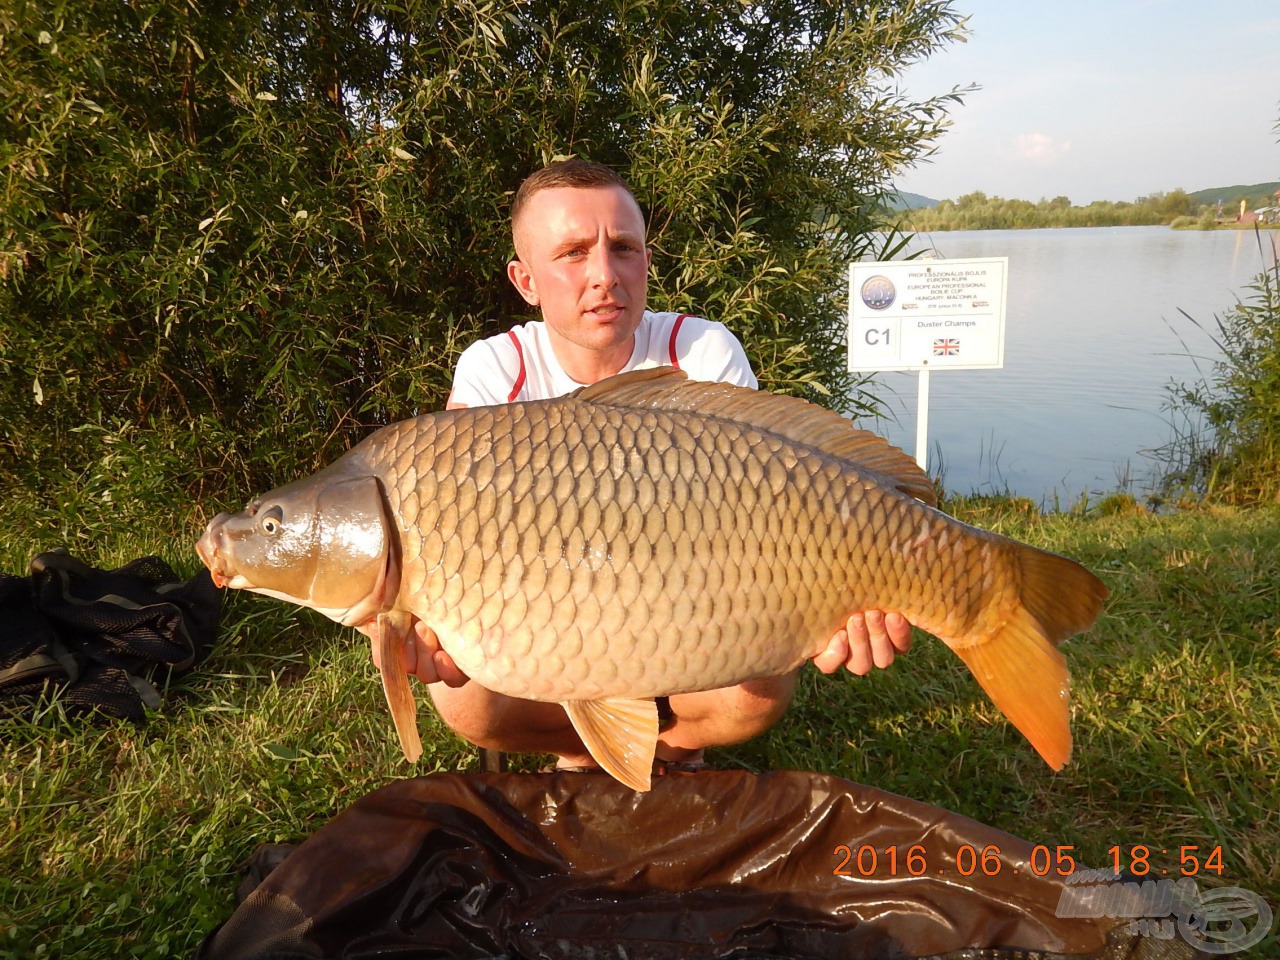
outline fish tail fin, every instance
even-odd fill
[[[1065,638],[1089,628],[1097,618],[1108,591],[1103,583],[1074,561],[1019,544],[1017,558],[1021,570],[1020,601],[1004,624],[989,637],[976,643],[952,646],[994,702],[1053,769],[1059,770],[1071,759],[1072,739],[1069,723],[1069,674],[1064,656],[1056,647]]]

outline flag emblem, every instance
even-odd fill
[[[933,339],[933,354],[936,356],[949,356],[958,354],[960,345],[958,339],[950,338]]]

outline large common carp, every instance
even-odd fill
[[[242,513],[215,517],[197,546],[216,582],[309,606],[348,626],[379,620],[383,682],[406,756],[420,755],[413,698],[398,653],[416,617],[435,629],[442,646],[472,681],[509,696],[562,703],[587,748],[607,771],[638,790],[647,790],[658,730],[655,696],[718,688],[786,673],[818,653],[854,610],[898,611],[957,652],[996,703],[1055,770],[1070,758],[1068,672],[1058,642],[1092,625],[1108,592],[1100,580],[1072,561],[967,525],[935,510],[933,485],[904,453],[832,412],[799,400],[717,383],[692,382],[671,367],[624,373],[557,399],[429,414],[380,429],[322,471],[257,498]]]

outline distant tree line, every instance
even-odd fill
[[[1138,198],[1135,202],[1096,201],[1086,206],[1074,206],[1065,195],[1033,202],[1025,200],[990,197],[979,191],[967,194],[956,200],[943,200],[933,207],[912,210],[904,217],[910,229],[926,231],[1118,226],[1173,224],[1181,218],[1196,222],[1205,215],[1212,224],[1215,206],[1198,204],[1183,189]]]

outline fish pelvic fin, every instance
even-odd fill
[[[994,702],[1051,767],[1058,771],[1070,761],[1072,750],[1069,702],[1069,675],[1065,658],[1056,646],[1060,641],[1093,625],[1109,592],[1103,583],[1074,561],[1020,544],[1016,555],[1021,571],[1020,598],[1004,624],[987,638],[976,643],[950,643]]]
[[[605,771],[627,786],[639,792],[649,792],[659,726],[656,704],[653,699],[610,698],[599,700],[566,701],[562,703],[575,730],[592,756]]]
[[[377,645],[382,685],[404,756],[409,763],[416,763],[423,752],[417,725],[416,703],[410,685],[408,676],[403,666],[401,652],[412,631],[412,615],[402,611],[379,614],[377,618]]]

